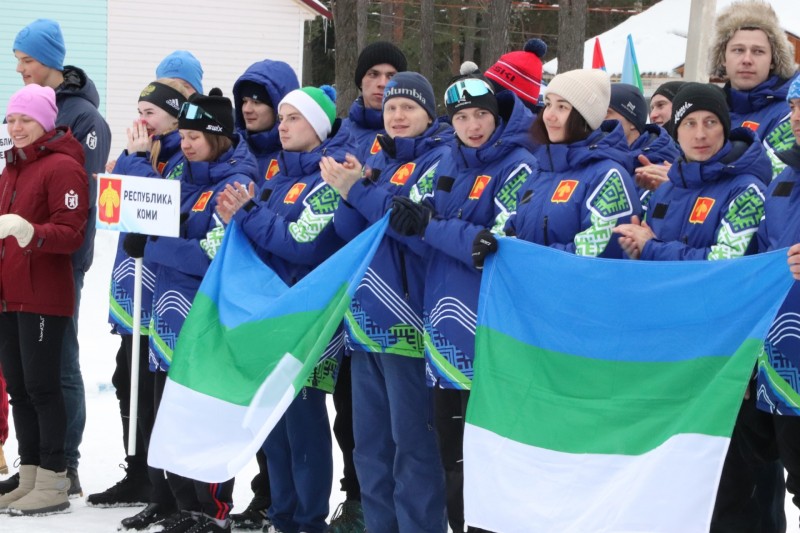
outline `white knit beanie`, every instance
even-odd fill
[[[578,69],[559,74],[554,77],[545,90],[545,94],[555,94],[567,100],[580,114],[593,130],[599,128],[606,116],[610,102],[610,78],[607,73],[599,69]]]

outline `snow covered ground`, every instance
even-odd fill
[[[114,367],[114,358],[119,345],[118,338],[108,333],[107,318],[107,294],[111,268],[116,247],[116,234],[99,230],[96,242],[95,262],[86,279],[80,321],[81,362],[86,389],[87,411],[87,424],[81,449],[82,457],[79,472],[85,495],[104,490],[121,479],[124,473],[118,466],[124,458],[117,400],[110,382]],[[116,531],[121,519],[137,512],[135,508],[100,509],[87,507],[84,498],[71,500],[71,512],[43,517],[13,517],[0,514],[0,533],[51,533],[55,532],[104,533]],[[238,477],[234,492],[235,512],[243,510],[253,496],[248,485],[258,468],[254,459]],[[331,513],[344,497],[338,486],[342,466],[341,455],[334,445],[334,484],[331,494]],[[797,512],[787,495],[786,507],[790,533],[799,533]],[[5,447],[6,458],[11,464],[17,455],[12,423],[10,438]],[[329,401],[329,413],[333,419],[333,409]]]

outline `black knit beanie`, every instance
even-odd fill
[[[244,80],[239,83],[238,90],[242,98],[248,97],[274,108],[273,103],[265,87],[262,85],[256,82],[248,80]]]
[[[368,70],[374,66],[385,63],[394,66],[397,72],[402,72],[407,70],[407,59],[403,52],[396,46],[390,42],[382,41],[377,41],[366,46],[359,55],[355,71],[354,80],[357,87],[361,90],[362,80]]]
[[[681,81],[671,81],[662,84],[653,93],[651,98],[655,96],[659,95],[663,96],[671,102],[672,102],[679,89],[687,82]]]
[[[725,95],[722,89],[712,84],[705,84],[693,82],[687,82],[679,89],[672,101],[672,115],[671,119],[674,124],[672,134],[677,140],[677,131],[682,120],[691,113],[702,110],[709,111],[718,117],[724,129],[724,135],[727,140],[731,126],[731,121]]]
[[[212,89],[209,96],[196,94],[188,102],[194,106],[184,107],[187,111],[182,111],[179,116],[179,129],[189,129],[234,138],[233,107],[231,101],[226,97],[221,96],[221,91]],[[199,110],[193,109],[195,105]]]

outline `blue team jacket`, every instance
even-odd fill
[[[339,161],[344,160],[348,136],[337,121],[332,134],[319,146],[309,152],[295,152],[281,151],[278,157],[280,171],[262,184],[260,195],[253,203],[237,212],[234,216],[263,259],[287,285],[292,286],[341,247],[345,242],[335,232],[332,220],[340,199],[339,194],[321,179],[319,164],[322,156],[330,156]],[[344,341],[341,327],[329,344],[306,385],[333,392]]]
[[[765,350],[758,358],[757,389],[757,405],[759,409],[776,414],[800,416],[800,337],[796,336],[797,317],[800,312],[800,283],[795,282],[777,314],[765,341]],[[800,188],[797,184],[800,179],[800,147],[796,144],[789,150],[777,154],[787,166],[772,182],[766,192],[765,215],[759,227],[757,235],[759,252],[774,250],[790,246],[800,241]]]
[[[132,335],[133,325],[133,301],[135,260],[126,254],[122,246],[126,233],[120,233],[111,277],[109,321],[115,334]],[[159,178],[170,175],[177,164],[183,157],[180,147],[180,134],[175,130],[165,135],[154,137],[162,142],[158,158],[159,173],[152,167],[149,153],[144,155],[130,154],[125,149],[117,160],[113,173],[134,176]],[[148,335],[151,315],[153,291],[155,279],[154,266],[148,257],[143,257],[142,282],[141,335]]]
[[[348,118],[344,120],[342,126],[349,134],[348,146],[347,150],[358,158],[362,164],[371,156],[377,154],[381,148],[377,139],[378,133],[385,133],[383,120],[382,111],[368,108],[363,104],[363,97],[359,96],[350,107]]]
[[[527,179],[537,171],[539,165],[531,152],[533,145],[528,129],[532,120],[531,111],[512,93],[497,95],[500,111],[499,125],[485,144],[477,148],[465,147],[457,138],[452,141],[450,153],[443,156],[432,180],[420,180],[412,191],[412,198],[431,201],[436,214],[427,227],[423,239],[427,247],[428,265],[426,269],[423,319],[425,330],[425,354],[429,385],[445,388],[470,389],[472,379],[477,305],[481,273],[473,267],[471,255],[473,241],[480,231],[487,228],[500,235],[509,216],[516,208],[517,194]]]
[[[240,183],[246,186],[258,178],[256,161],[241,138],[237,136],[234,146],[214,162],[190,162],[182,157],[171,173],[181,180],[181,213],[185,219],[181,226],[181,237],[161,237],[149,240],[144,253],[155,265],[155,280],[150,328],[150,370],[168,371],[176,341],[202,279],[222,240],[224,227],[215,212],[218,195],[228,184]]]
[[[519,238],[579,255],[614,258],[622,258],[622,251],[612,230],[619,223],[629,222],[631,216],[640,214],[641,208],[633,181],[626,168],[630,155],[622,127],[617,121],[606,121],[586,139],[572,144],[550,144],[539,146],[534,153],[540,164],[539,172],[522,188],[516,212],[510,217],[507,230]]]
[[[345,321],[347,348],[354,350],[422,357],[424,332],[422,312],[425,264],[408,246],[405,241],[386,233],[362,282],[356,291]],[[359,181],[350,188],[347,202],[341,202],[334,217],[335,230],[343,239],[350,240],[386,213],[394,196],[409,196],[413,186],[425,175],[431,180],[440,159],[451,150],[449,144],[452,139],[452,128],[434,121],[432,125],[417,138],[391,138],[378,136],[383,148],[366,162],[371,172],[371,178]]]
[[[718,153],[705,162],[687,162],[682,156],[673,165],[668,174],[669,182],[662,185],[654,192],[647,215],[647,221],[656,236],[645,245],[640,258],[646,260],[711,260],[738,257],[744,255],[756,231],[763,212],[765,183],[769,181],[771,174],[770,161],[754,132],[746,128],[738,128],[731,131],[729,138]]]

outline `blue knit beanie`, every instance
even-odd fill
[[[156,70],[156,78],[177,78],[187,82],[199,93],[203,93],[202,81],[203,75],[203,70],[199,61],[191,52],[184,50],[176,50],[164,58],[158,66]]]
[[[13,51],[19,51],[33,58],[45,66],[62,71],[66,51],[65,44],[61,29],[57,21],[49,19],[37,19],[22,29],[17,35],[13,44]]]
[[[429,81],[423,76],[416,72],[407,71],[398,73],[385,85],[383,104],[384,108],[388,100],[397,97],[404,97],[410,99],[420,105],[427,113],[433,121],[436,117],[436,107],[433,89]]]
[[[647,122],[648,114],[647,105],[644,96],[637,86],[624,83],[612,83],[610,91],[610,99],[609,108],[614,110],[630,122],[637,130],[641,134],[644,130]]]
[[[800,75],[794,79],[794,80],[790,86],[787,96],[787,101],[800,98]]]

